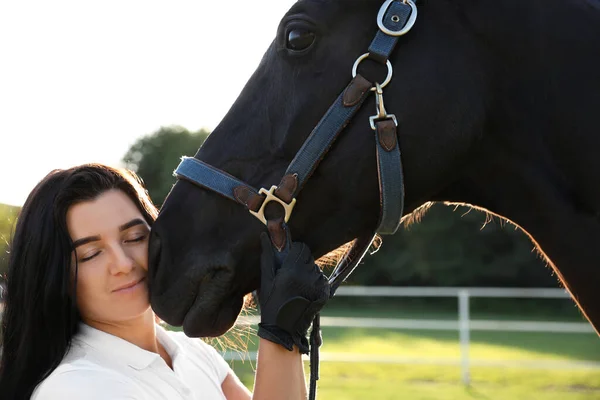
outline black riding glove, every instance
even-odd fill
[[[261,312],[261,320],[259,324],[258,335],[262,338],[281,345],[292,351],[295,344],[301,353],[307,354],[309,350],[307,332],[315,316],[322,308],[329,298],[330,292],[330,287],[327,279],[315,262],[309,249],[304,243],[292,242],[289,251],[281,266],[277,265],[273,248],[268,235],[264,232],[261,236],[262,253],[261,258],[261,285],[258,295]]]

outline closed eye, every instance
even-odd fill
[[[129,243],[145,241],[144,240],[149,236],[146,234],[139,236],[129,240],[126,240],[125,243]]]
[[[84,262],[88,261],[92,259],[101,253],[100,252],[99,250],[98,252],[94,253],[91,255],[87,257],[81,259],[80,262]]]

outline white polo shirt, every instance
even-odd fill
[[[230,370],[228,364],[214,348],[198,339],[191,339],[181,332],[170,332],[157,325],[157,338],[172,359],[173,369],[157,354],[145,350],[120,338],[83,324],[79,333],[73,338],[72,347],[59,366],[34,391],[31,400],[69,400],[73,399],[94,400],[225,400],[221,385]]]

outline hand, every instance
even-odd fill
[[[297,346],[301,353],[307,354],[309,350],[308,343],[306,338],[307,332],[315,316],[323,307],[330,295],[330,287],[327,279],[320,269],[315,263],[309,248],[305,244],[298,242],[292,242],[288,253],[279,268],[277,264],[273,248],[269,236],[265,233],[261,233],[262,252],[261,259],[261,286],[258,294],[261,313],[261,321],[259,325],[258,336],[281,345],[289,350],[293,350],[293,345]]]

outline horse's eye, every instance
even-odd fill
[[[315,33],[308,30],[299,28],[296,28],[288,32],[287,43],[287,48],[294,51],[301,51],[306,49],[311,46],[315,39]]]

